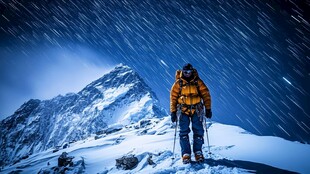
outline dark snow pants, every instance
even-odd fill
[[[182,157],[185,153],[190,154],[191,154],[191,147],[189,139],[190,127],[190,122],[192,123],[193,137],[193,152],[202,151],[202,146],[204,142],[203,135],[204,137],[204,131],[202,122],[195,112],[195,115],[189,116],[185,114],[183,112],[180,118],[179,124],[180,128],[180,133],[179,131],[181,149]]]

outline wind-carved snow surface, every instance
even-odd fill
[[[13,162],[17,162],[21,157],[51,148],[55,148],[69,142],[82,140],[102,130],[115,123],[125,125],[138,122],[142,118],[162,117],[167,115],[166,111],[159,106],[156,96],[140,77],[129,67],[121,64],[116,66],[114,70],[88,85],[78,93],[70,93],[64,96],[60,95],[50,100],[30,100],[24,104],[11,116],[1,122],[0,130],[1,134],[0,144],[1,146],[1,164],[9,164]]]
[[[162,118],[143,119],[136,123],[125,126],[121,126],[116,124],[109,126],[109,129],[117,131],[110,133],[104,133],[98,136],[93,135],[84,140],[71,143],[69,148],[62,149],[54,154],[51,149],[31,155],[30,157],[14,165],[5,167],[2,172],[7,173],[18,169],[25,173],[35,173],[39,171],[52,171],[52,166],[57,166],[57,159],[62,152],[67,151],[70,156],[74,156],[74,162],[80,159],[84,159],[85,163],[85,167],[82,173],[97,173],[101,174],[108,173],[159,173],[163,174],[174,173],[196,173],[219,174],[234,173],[238,174],[251,173],[292,173],[296,172],[306,174],[310,172],[310,168],[308,165],[310,149],[309,145],[293,142],[276,137],[258,136],[250,133],[238,127],[214,123],[208,128],[210,144],[211,155],[208,155],[208,147],[206,142],[202,149],[206,157],[205,161],[201,164],[194,163],[185,165],[181,162],[179,141],[177,138],[175,153],[176,158],[172,160],[172,152],[175,127],[171,123],[170,116]],[[131,170],[122,170],[115,167],[115,159],[131,154],[138,158],[139,162],[136,167]]]

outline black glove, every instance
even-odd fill
[[[171,114],[171,120],[173,123],[176,122],[177,118],[176,112],[171,112],[170,116]]]
[[[210,119],[212,117],[212,113],[211,109],[206,109],[205,112],[205,117]]]

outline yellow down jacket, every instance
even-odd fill
[[[202,99],[206,109],[211,109],[211,98],[210,93],[208,88],[204,83],[198,76],[198,73],[195,68],[193,72],[193,77],[191,81],[187,82],[183,77],[182,71],[181,70],[177,70],[176,75],[176,80],[171,89],[170,94],[170,112],[176,112],[177,110],[177,105],[179,104],[183,105],[181,109],[184,114],[190,115],[194,114],[196,109],[196,104],[200,103]],[[182,86],[182,89],[179,87]],[[180,84],[180,80],[182,81]]]

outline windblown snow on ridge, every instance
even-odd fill
[[[27,159],[22,161],[18,164],[5,168],[4,172],[13,171],[16,167],[22,170],[26,173],[43,170],[47,171],[51,170],[51,166],[56,166],[58,156],[65,151],[74,156],[76,160],[83,158],[85,161],[85,167],[82,172],[89,173],[182,173],[251,173],[255,172],[260,173],[292,173],[296,172],[305,174],[310,172],[307,162],[310,158],[310,146],[296,142],[292,142],[277,137],[259,136],[251,134],[240,128],[235,126],[224,125],[219,123],[213,123],[209,128],[209,136],[212,155],[207,156],[208,149],[206,143],[203,147],[203,152],[207,158],[202,164],[195,164],[183,165],[181,161],[179,142],[177,139],[176,152],[176,160],[171,160],[174,134],[174,127],[169,117],[162,118],[143,119],[137,123],[126,126],[112,133],[106,133],[99,135],[94,135],[85,140],[72,143],[69,148],[53,153],[52,149],[32,155]],[[135,155],[140,160],[135,168],[131,170],[122,170],[115,167],[116,159],[129,154]],[[283,159],[282,153],[286,153],[287,157]],[[50,166],[46,165],[50,162]]]

